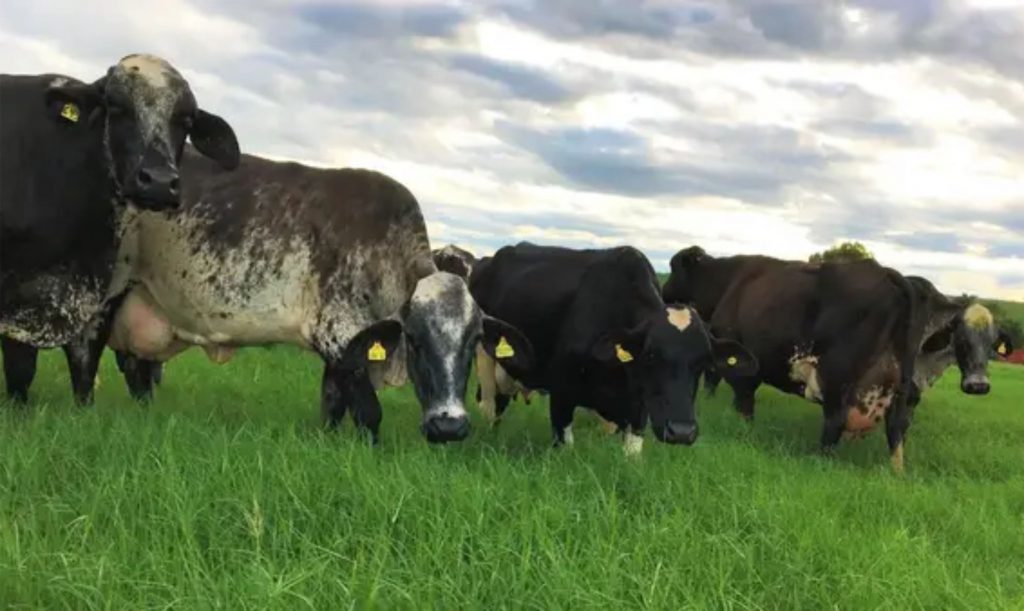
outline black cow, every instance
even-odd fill
[[[922,378],[917,368],[922,353],[936,349],[944,332],[952,335],[964,313],[964,307],[950,302],[931,287],[871,261],[829,264],[813,264],[755,256],[712,257],[696,246],[678,252],[671,261],[671,273],[662,290],[663,298],[692,304],[710,321],[712,332],[743,342],[757,357],[761,368],[755,376],[731,380],[737,410],[747,418],[753,418],[755,390],[763,382],[822,404],[826,418],[820,442],[825,449],[833,447],[844,433],[859,435],[871,430],[884,416],[894,466],[901,470],[903,440],[922,387],[914,381]],[[974,377],[964,374],[963,392],[988,392]]]
[[[696,313],[686,306],[667,306],[661,299],[654,270],[644,255],[631,246],[600,250],[575,250],[522,243],[501,248],[493,257],[477,263],[470,278],[470,290],[484,311],[508,321],[524,333],[534,348],[535,366],[525,369],[513,361],[514,352],[497,350],[490,354],[478,353],[477,368],[482,391],[481,410],[494,410],[496,363],[527,387],[549,391],[551,424],[556,445],[572,441],[571,426],[575,406],[591,408],[624,431],[627,453],[639,451],[649,418],[656,438],[669,443],[693,444],[698,433],[694,402],[699,373],[713,367],[729,376],[756,372],[756,360],[736,342],[711,338]]]
[[[37,348],[63,346],[71,371],[75,398],[83,404],[91,401],[93,383],[112,301],[127,288],[126,270],[134,255],[134,241],[123,239],[131,232],[139,210],[164,211],[178,207],[181,187],[177,168],[186,137],[202,152],[229,170],[238,164],[239,152],[234,133],[224,120],[199,108],[186,80],[167,61],[148,55],[129,55],[108,70],[105,76],[90,84],[60,75],[0,75],[0,330],[8,395],[24,401],[35,370]]]
[[[432,250],[432,256],[435,264],[439,270],[457,275],[468,281],[472,269],[477,259],[471,253],[455,245],[450,244],[441,248]]]
[[[463,397],[477,344],[490,352],[500,343],[514,347],[518,362],[529,365],[531,346],[514,328],[481,312],[461,277],[437,271],[431,257],[427,232],[418,202],[403,185],[375,171],[348,169],[319,169],[244,155],[238,169],[229,174],[187,149],[182,161],[183,204],[175,220],[152,212],[139,215],[138,254],[130,272],[134,286],[118,308],[110,338],[135,397],[151,395],[152,363],[166,361],[189,346],[200,345],[212,361],[223,363],[240,347],[286,342],[317,352],[325,363],[321,394],[322,415],[327,425],[336,426],[350,409],[357,425],[377,440],[382,413],[374,387],[403,384],[409,376],[423,408],[422,430],[430,442],[462,440],[470,430]]]

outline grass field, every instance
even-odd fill
[[[908,443],[906,476],[891,474],[882,434],[843,447],[832,460],[816,455],[820,409],[769,390],[761,390],[757,424],[751,429],[731,413],[728,388],[700,406],[702,437],[693,448],[667,447],[649,439],[641,460],[628,460],[588,413],[578,412],[575,448],[550,450],[545,404],[516,405],[497,431],[484,431],[474,413],[474,431],[467,443],[429,447],[417,433],[419,410],[409,389],[386,390],[382,445],[372,450],[348,426],[338,434],[321,433],[316,426],[320,368],[315,359],[288,349],[252,350],[217,368],[194,349],[169,365],[155,404],[142,409],[131,402],[108,354],[94,410],[71,407],[61,353],[50,350],[41,363],[30,411],[0,410],[0,606],[8,608],[439,608],[568,608],[1024,609],[1024,368],[993,366],[993,393],[981,399],[961,396],[952,370],[920,406]]]

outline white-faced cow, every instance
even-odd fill
[[[37,348],[63,346],[72,372],[72,385],[78,402],[89,403],[102,343],[104,320],[112,300],[125,290],[127,277],[115,271],[115,260],[124,263],[134,255],[121,243],[139,209],[162,211],[178,207],[181,187],[177,166],[187,137],[197,148],[227,170],[237,165],[240,152],[233,132],[224,120],[199,108],[186,80],[167,61],[148,55],[129,55],[110,68],[105,76],[90,84],[62,75],[0,75],[0,327],[8,395],[24,401],[35,370]]]
[[[952,361],[946,360],[954,351],[946,350],[955,335],[963,346],[956,351],[963,375],[961,387],[965,393],[987,393],[989,384],[984,376],[985,359],[974,361],[963,347],[977,342],[983,334],[968,331],[977,323],[966,323],[965,306],[952,303],[922,279],[909,279],[872,261],[814,264],[756,256],[712,257],[696,246],[682,250],[672,258],[670,275],[661,292],[665,299],[693,304],[718,336],[739,340],[757,356],[760,368],[756,375],[729,380],[735,393],[734,406],[745,418],[753,419],[755,391],[762,382],[823,405],[825,420],[821,437],[822,448],[831,449],[844,436],[863,436],[884,418],[894,468],[903,469],[903,441],[926,378],[932,379],[940,360],[944,369]],[[934,366],[922,368],[930,359]]]
[[[551,422],[555,445],[572,442],[571,423],[577,405],[596,410],[605,420],[615,423],[625,435],[626,452],[638,452],[649,419],[656,439],[670,443],[693,444],[698,434],[694,403],[699,374],[712,367],[729,376],[756,372],[756,360],[737,342],[712,338],[696,313],[690,307],[667,304],[661,298],[654,269],[643,254],[631,247],[596,250],[575,250],[522,243],[501,248],[493,257],[477,263],[470,278],[470,291],[486,313],[502,318],[524,333],[534,349],[534,366],[525,368],[514,360],[518,349],[504,346],[477,357],[482,411],[492,411],[497,393],[497,365],[528,388],[549,391]]]
[[[476,345],[491,353],[498,344],[514,346],[523,363],[530,363],[531,346],[514,328],[481,312],[461,277],[435,270],[421,209],[413,195],[398,182],[377,172],[353,169],[317,169],[244,155],[238,169],[229,174],[187,149],[182,161],[183,205],[175,220],[155,213],[141,213],[134,235],[138,255],[130,270],[133,287],[117,311],[109,343],[120,355],[133,394],[142,398],[152,392],[146,361],[165,361],[191,345],[201,346],[212,360],[224,363],[239,346],[291,343],[317,352],[325,362],[321,394],[322,415],[327,425],[337,425],[349,409],[357,425],[377,440],[382,411],[374,387],[404,383],[407,374],[423,407],[422,431],[431,442],[462,440],[470,429],[463,398]]]

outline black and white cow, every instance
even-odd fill
[[[966,323],[964,306],[952,303],[923,279],[907,278],[872,261],[851,263],[817,264],[746,255],[716,258],[695,246],[680,251],[671,260],[671,273],[662,290],[664,299],[692,304],[710,322],[713,333],[742,342],[757,356],[760,366],[757,375],[729,380],[735,393],[734,406],[745,418],[753,419],[755,391],[762,382],[821,404],[826,415],[820,442],[828,450],[843,436],[861,436],[884,418],[894,468],[903,469],[903,440],[921,392],[955,352],[963,374],[961,387],[966,394],[988,392],[985,360],[968,358],[969,347],[985,334],[969,331],[978,322]],[[954,335],[960,348],[952,349]]]
[[[476,346],[491,354],[499,342],[515,347],[521,363],[530,363],[531,346],[517,330],[482,313],[460,277],[435,269],[421,209],[413,195],[398,182],[377,172],[353,169],[318,169],[243,155],[239,168],[229,174],[187,149],[182,161],[183,205],[175,219],[152,213],[141,214],[135,234],[138,255],[130,272],[134,285],[116,313],[109,345],[121,355],[132,393],[142,398],[152,392],[147,362],[164,361],[192,345],[202,346],[212,361],[225,362],[238,347],[283,342],[316,351],[325,362],[321,394],[322,415],[327,425],[337,425],[350,408],[357,426],[368,429],[376,442],[382,414],[374,388],[411,379],[423,408],[422,431],[431,442],[462,440],[470,429],[463,399]]]
[[[476,261],[474,255],[466,250],[452,244],[448,244],[441,248],[432,250],[432,256],[435,264],[439,270],[455,274],[468,281],[472,268]]]
[[[0,330],[8,395],[24,401],[35,370],[37,348],[63,346],[72,372],[72,384],[77,401],[88,404],[102,343],[104,314],[113,299],[127,288],[125,271],[134,253],[121,242],[140,209],[156,212],[178,207],[181,187],[177,166],[187,137],[198,149],[228,170],[238,165],[239,152],[234,133],[224,120],[199,108],[187,81],[165,60],[149,55],[131,55],[122,59],[97,81],[88,84],[63,75],[0,75]]]
[[[470,278],[470,291],[486,313],[500,317],[522,331],[534,348],[534,366],[526,368],[514,361],[515,351],[510,349],[478,353],[477,368],[481,390],[481,411],[490,412],[499,393],[496,376],[499,367],[527,387],[550,392],[550,414],[555,444],[572,443],[572,415],[577,405],[593,409],[625,433],[626,452],[638,452],[649,419],[656,438],[667,443],[693,444],[698,434],[694,400],[700,373],[714,367],[728,377],[756,372],[757,362],[739,343],[712,338],[697,315],[690,307],[669,305],[662,301],[655,272],[645,256],[631,246],[599,250],[575,250],[522,243],[501,248],[493,257],[477,263]]]

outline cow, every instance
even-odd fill
[[[532,368],[513,361],[514,351],[477,352],[477,370],[481,391],[481,412],[492,412],[497,393],[496,366],[526,387],[549,391],[551,427],[555,446],[572,443],[572,416],[577,405],[593,410],[623,431],[626,453],[639,453],[648,419],[658,440],[674,444],[692,444],[699,436],[694,403],[698,374],[712,366],[727,376],[754,374],[758,363],[739,343],[710,336],[696,313],[689,307],[664,303],[652,265],[643,254],[631,246],[589,251],[522,243],[499,249],[492,258],[477,263],[470,277],[470,292],[485,312],[508,322],[523,333],[534,349]]]
[[[518,330],[482,312],[461,277],[437,270],[432,260],[424,221],[417,199],[397,181],[377,172],[360,169],[320,169],[243,155],[238,169],[229,174],[188,149],[182,161],[182,207],[174,220],[158,214],[141,213],[135,235],[138,254],[130,274],[133,286],[116,312],[108,345],[119,353],[131,391],[138,399],[151,394],[151,364],[165,361],[190,346],[200,346],[215,363],[227,362],[238,347],[285,343],[314,351],[324,360],[320,413],[327,427],[336,427],[349,409],[357,426],[377,444],[382,413],[375,389],[411,380],[423,410],[421,429],[429,442],[459,441],[469,434],[469,422],[463,402],[476,345],[489,354],[500,344],[516,350],[514,362],[526,368],[531,362],[532,347]]]
[[[671,273],[662,290],[663,299],[691,303],[710,322],[712,333],[743,342],[760,361],[758,375],[729,381],[735,392],[734,406],[747,420],[754,417],[754,392],[762,382],[823,405],[825,420],[820,440],[823,450],[830,451],[842,437],[865,435],[884,417],[892,464],[896,470],[903,470],[903,441],[926,377],[921,356],[942,347],[942,336],[960,327],[966,309],[939,294],[927,281],[906,277],[873,261],[816,264],[745,255],[716,258],[695,246],[680,251],[671,259]],[[987,393],[989,384],[966,370],[961,386],[965,393]],[[962,341],[973,342],[979,336],[960,329]]]
[[[990,389],[987,365],[993,354],[1012,350],[1012,341],[1008,334],[998,328],[990,310],[981,303],[966,301],[954,301],[943,295],[927,279],[917,276],[907,276],[916,291],[933,303],[940,303],[946,308],[956,308],[960,312],[944,327],[925,340],[915,364],[913,398],[916,402],[923,393],[935,383],[947,369],[955,364],[961,372],[960,387],[963,394],[986,395]]]
[[[441,248],[435,249],[432,252],[433,261],[439,270],[451,273],[461,277],[467,282],[476,259],[473,254],[459,247],[452,244],[448,244]]]
[[[0,245],[0,331],[8,396],[23,404],[35,372],[37,349],[62,346],[68,360],[75,399],[83,405],[92,402],[92,387],[113,302],[127,288],[126,266],[135,254],[123,241],[141,210],[161,215],[179,206],[181,187],[178,166],[186,138],[201,152],[227,171],[238,165],[239,149],[233,130],[223,119],[200,108],[186,80],[167,61],[151,55],[137,54],[124,57],[97,80],[89,84],[61,74],[0,75]]]

